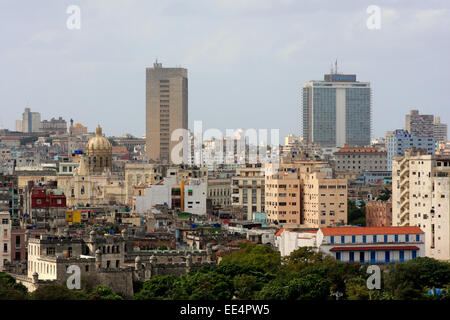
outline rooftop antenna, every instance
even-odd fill
[[[337,60],[336,58],[335,65],[335,74],[338,74]]]

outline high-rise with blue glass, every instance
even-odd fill
[[[370,145],[371,133],[371,88],[369,82],[362,82],[356,81],[356,75],[340,74],[336,73],[338,72],[324,75],[324,81],[311,81],[304,84],[302,94],[302,117],[303,137],[308,142],[319,143],[321,147],[342,147],[347,143],[351,146],[366,146]]]

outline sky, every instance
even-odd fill
[[[99,123],[107,136],[129,133],[140,137],[145,134],[145,67],[151,67],[156,59],[166,67],[180,66],[188,69],[189,95],[189,126],[192,130],[195,119],[203,121],[203,129],[217,128],[223,132],[227,129],[280,129],[280,139],[290,133],[300,135],[301,91],[303,83],[312,80],[322,80],[325,73],[329,73],[332,63],[337,59],[339,72],[357,74],[357,80],[370,82],[373,90],[372,131],[374,137],[384,136],[387,131],[404,127],[404,116],[412,109],[418,109],[420,113],[441,116],[441,122],[450,123],[450,0],[337,1],[333,0],[134,0],[50,0],[44,1],[0,0],[0,128],[14,129],[14,121],[20,118],[25,107],[40,113],[43,120],[61,116],[68,121],[80,122],[92,132]],[[66,24],[71,15],[67,10],[72,4],[80,7],[80,29],[69,29]],[[366,22],[374,13],[366,10],[372,4],[381,9],[379,29],[369,29]]]

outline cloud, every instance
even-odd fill
[[[210,33],[205,37],[198,41],[195,41],[188,50],[185,59],[183,59],[183,63],[187,65],[195,64],[200,65],[204,64],[227,65],[236,61],[243,49],[243,39],[235,33],[229,30],[222,28],[217,31]]]

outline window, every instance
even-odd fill
[[[334,236],[330,236],[330,243],[333,244],[334,244]]]
[[[376,257],[376,252],[375,251],[371,251],[371,263],[375,263]]]
[[[416,258],[417,256],[417,250],[413,250],[412,253],[412,259]]]
[[[359,259],[360,263],[364,263],[365,259],[365,255],[364,252],[360,252],[360,256]]]
[[[390,251],[385,251],[385,262],[390,262]]]
[[[416,236],[416,242],[419,242],[420,240],[420,236],[418,233]]]
[[[385,243],[388,242],[388,235],[384,235],[384,241]]]
[[[116,260],[116,268],[119,268],[120,264],[120,260]]]
[[[373,243],[376,243],[377,241],[377,236],[375,235],[373,235]]]
[[[363,235],[363,243],[366,243],[366,235]]]
[[[394,238],[395,242],[398,242],[398,235],[396,235],[394,236],[395,240]]]
[[[350,262],[354,262],[354,252],[350,251],[352,252],[349,252],[349,260]]]
[[[409,236],[407,233],[405,236],[405,242],[409,242]]]
[[[8,252],[8,247],[7,243],[4,243],[4,251],[5,253]]]
[[[88,272],[89,272],[89,265],[86,265],[85,267],[85,271]]]
[[[402,250],[401,249],[399,253],[400,257],[400,262],[404,262],[404,251]]]
[[[356,236],[354,235],[352,235],[352,243],[355,243],[356,241]]]
[[[336,260],[341,260],[341,253],[340,252],[336,252]]]
[[[112,262],[108,260],[107,263],[107,268],[110,268],[111,263]]]
[[[345,243],[345,236],[341,236],[341,243]]]

